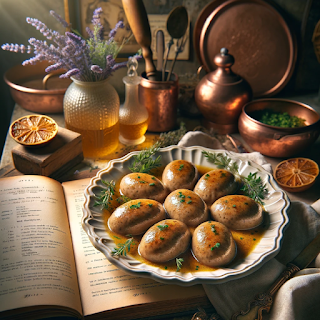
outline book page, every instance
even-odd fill
[[[28,175],[0,179],[0,263],[1,267],[0,284],[0,311],[37,305],[55,305],[75,309],[80,314],[82,314],[71,239],[63,191],[61,184],[52,179],[40,176]]]
[[[84,199],[84,189],[90,182],[90,178],[81,180],[62,183],[64,189],[67,205],[77,270],[83,310],[85,316],[104,311],[128,306],[169,300],[182,299],[193,297],[205,296],[204,289],[199,285],[186,288],[175,285],[168,285],[160,283],[150,279],[127,274],[109,262],[103,253],[94,248],[82,227],[81,222]]]

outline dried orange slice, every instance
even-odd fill
[[[20,118],[14,121],[11,125],[9,131],[12,138],[17,142],[23,145],[28,146],[39,146],[47,143],[53,139],[56,135],[58,131],[58,126],[56,122],[51,118],[47,116],[43,115],[29,115]]]
[[[310,159],[304,158],[292,158],[281,162],[277,165],[274,171],[274,177],[280,187],[287,191],[292,192],[300,192],[306,190],[312,186],[315,180],[319,173],[319,168],[317,163]]]

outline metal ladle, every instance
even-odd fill
[[[170,50],[171,47],[173,43],[173,39],[179,39],[183,37],[187,29],[189,23],[189,19],[187,11],[185,7],[183,6],[178,6],[173,9],[169,14],[168,18],[167,19],[167,30],[171,38],[169,42],[167,44],[165,59],[163,66],[162,73],[162,80],[164,80],[164,76],[167,62]]]

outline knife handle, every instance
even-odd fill
[[[264,311],[269,312],[273,303],[273,297],[282,285],[293,276],[296,272],[300,271],[300,268],[293,264],[289,263],[286,268],[272,285],[270,289],[263,293],[256,295],[255,299],[249,302],[246,311],[242,310],[232,315],[232,320],[251,319],[255,319],[262,320],[262,312]]]
[[[155,66],[153,62],[153,56],[151,48],[151,33],[148,18],[145,7],[142,0],[122,0],[123,8],[127,18],[129,24],[132,31],[137,42],[142,48],[142,54],[145,60],[145,65],[146,73],[147,77],[151,80],[156,80],[157,73]]]

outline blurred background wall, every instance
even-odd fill
[[[299,50],[297,63],[293,77],[281,94],[287,93],[300,94],[318,91],[320,82],[320,64],[317,60],[312,41],[312,37],[316,24],[320,19],[320,0],[275,0],[274,2],[286,18],[296,36]],[[36,18],[44,23],[50,28],[63,33],[65,29],[48,13],[52,9],[64,18],[64,0],[0,0],[0,44],[9,43],[28,44],[28,38],[43,39],[40,33],[33,27],[26,23],[26,17]],[[144,3],[148,14],[168,14],[175,6],[183,5],[187,7],[191,22],[190,31],[190,56],[188,61],[177,61],[174,71],[179,75],[187,73],[195,73],[200,65],[194,52],[192,35],[194,25],[201,11],[211,0],[145,0]],[[1,112],[0,121],[0,154],[2,154],[2,149],[9,125],[14,104],[7,86],[3,79],[4,74],[7,70],[29,58],[28,54],[8,52],[0,49],[0,108]],[[81,0],[69,0],[70,20],[76,29],[81,30],[80,17]],[[117,71],[110,80],[120,95],[122,101],[124,98],[124,86],[122,79],[126,73],[126,68]],[[103,3],[112,3],[117,2],[121,5],[121,0],[90,0],[92,6],[98,7]],[[144,70],[143,61],[139,63],[139,72]]]

